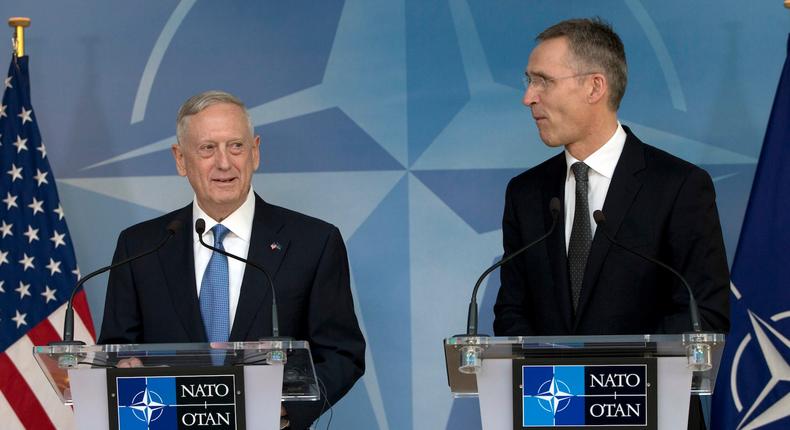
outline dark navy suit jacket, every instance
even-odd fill
[[[281,335],[309,341],[318,377],[325,388],[327,398],[332,405],[341,398],[364,372],[365,342],[358,325],[351,293],[347,254],[339,229],[327,223],[265,202],[256,194],[251,240],[247,257],[267,270],[275,284]],[[163,248],[151,255],[113,270],[110,275],[99,343],[146,343],[207,342],[198,300],[194,266],[192,204],[184,208],[128,228],[120,234],[113,261],[118,261],[155,247],[166,235],[166,226],[174,219],[180,220],[182,226]],[[253,268],[245,268],[238,305],[230,335],[230,341],[252,341],[271,336],[271,292],[264,275]],[[286,404],[293,429],[306,428],[321,414],[323,402],[290,402]],[[272,243],[280,243],[279,249],[271,247]]]
[[[570,291],[564,225],[561,217],[557,229],[547,240],[501,268],[501,285],[495,306],[494,332],[498,335],[566,335],[683,333],[691,330],[686,289],[670,273],[611,244],[598,228],[594,236],[584,275],[578,310],[574,313]],[[729,273],[711,178],[704,170],[640,141],[626,126],[627,136],[625,145],[612,177],[603,208],[607,220],[606,229],[618,241],[669,265],[685,276],[692,288],[699,306],[704,329],[725,332],[729,329],[728,301]],[[503,220],[503,238],[505,256],[544,234],[551,225],[549,202],[554,196],[563,201],[566,175],[566,162],[563,153],[558,155],[512,179],[508,185]]]
[[[561,217],[557,228],[548,240],[500,268],[501,285],[494,308],[494,333],[499,336],[632,334],[673,334],[691,331],[688,294],[684,286],[667,271],[611,244],[598,228],[594,236],[584,275],[578,309],[574,312],[571,298],[564,227]],[[705,170],[640,141],[628,128],[624,127],[627,134],[625,145],[614,172],[602,209],[607,219],[606,230],[619,242],[669,265],[682,274],[690,284],[699,306],[703,329],[721,332],[729,331],[729,274],[712,180]],[[507,188],[503,224],[504,255],[508,255],[547,232],[552,220],[548,205],[553,196],[563,201],[567,161],[562,153],[512,179]],[[692,396],[688,429],[705,429],[699,400]]]

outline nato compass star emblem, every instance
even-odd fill
[[[572,397],[574,397],[566,383],[553,377],[552,379],[544,382],[538,390],[538,394],[534,396],[542,408],[546,411],[555,415],[559,412],[563,411],[569,404]]]
[[[776,328],[749,310],[748,314],[752,325],[752,333],[747,334],[740,343],[733,362],[731,380],[731,390],[734,403],[739,413],[745,408],[740,398],[737,383],[737,374],[742,354],[753,337],[757,339],[757,344],[760,349],[769,373],[770,377],[741,420],[736,428],[740,430],[749,430],[782,420],[790,416],[790,392],[786,394],[773,404],[769,404],[768,397],[782,391],[782,386],[790,382],[790,366],[784,357],[790,355],[790,341]],[[790,312],[781,312],[770,319],[775,322],[790,316]]]
[[[163,408],[166,406],[163,402],[161,397],[156,392],[149,390],[146,386],[146,389],[136,394],[130,407],[133,411],[133,413],[136,418],[149,424],[153,421],[159,419],[163,412]]]

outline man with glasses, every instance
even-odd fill
[[[287,401],[281,407],[281,428],[305,430],[327,409],[347,393],[364,372],[365,342],[355,314],[346,249],[339,230],[331,224],[266,202],[252,188],[253,175],[260,165],[260,137],[255,134],[246,107],[237,97],[223,91],[207,91],[189,98],[180,108],[177,119],[177,142],[172,148],[178,174],[186,177],[194,192],[194,200],[181,209],[127,228],[120,234],[113,262],[117,262],[154,248],[172,225],[180,225],[171,239],[157,252],[110,272],[99,344],[254,341],[275,335],[272,325],[271,292],[264,273],[202,246],[194,227],[198,218],[204,221],[204,240],[218,248],[247,259],[264,268],[273,279],[277,301],[280,336],[309,341],[319,385],[321,402]],[[136,358],[122,361],[121,366],[132,367],[143,363]]]
[[[640,141],[629,129],[618,121],[617,112],[627,84],[627,68],[623,43],[609,25],[598,19],[577,19],[560,22],[541,33],[530,56],[525,75],[524,104],[530,108],[542,141],[548,146],[565,148],[563,152],[512,179],[507,188],[503,222],[504,255],[509,255],[545,233],[553,223],[549,202],[556,197],[563,202],[557,229],[547,240],[501,268],[501,285],[495,306],[494,332],[501,336],[683,333],[691,330],[688,294],[683,285],[666,270],[614,246],[596,229],[604,229],[622,244],[672,266],[688,280],[699,306],[703,329],[724,333],[729,329],[728,302],[729,274],[711,178],[704,170]],[[597,227],[592,212],[602,210],[607,224]]]

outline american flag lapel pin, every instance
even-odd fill
[[[282,249],[282,247],[280,243],[278,242],[274,242],[270,244],[270,247],[272,251],[278,251]]]

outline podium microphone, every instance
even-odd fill
[[[85,345],[84,341],[74,341],[74,318],[73,301],[77,291],[85,282],[98,275],[146,256],[155,252],[162,248],[177,232],[181,228],[182,222],[176,219],[171,221],[166,227],[167,235],[157,246],[149,250],[121,261],[99,269],[81,278],[73,289],[67,304],[64,323],[63,337],[62,341],[49,343],[50,346],[77,345]]]
[[[690,315],[693,331],[697,333],[701,332],[701,326],[699,316],[699,312],[695,297],[690,286],[684,277],[674,269],[666,264],[642,253],[627,247],[614,239],[606,230],[606,218],[601,210],[596,210],[593,214],[594,221],[608,241],[622,249],[636,256],[659,266],[672,273],[676,278],[680,280],[687,290],[689,298]]]
[[[553,233],[556,227],[561,209],[560,199],[555,197],[550,200],[549,208],[552,218],[552,223],[548,231],[537,239],[509,255],[504,257],[499,261],[484,271],[477,281],[474,287],[468,311],[466,337],[471,339],[464,340],[465,344],[460,347],[460,359],[459,372],[466,374],[476,374],[480,369],[482,364],[481,355],[483,349],[478,338],[478,311],[476,298],[478,290],[484,279],[493,271],[521,254],[532,247],[542,242]]]
[[[198,235],[198,238],[201,245],[211,250],[236,260],[253,267],[263,273],[269,284],[272,296],[272,335],[273,339],[279,339],[279,328],[277,307],[274,284],[268,272],[260,266],[250,260],[240,257],[205,243],[202,237],[206,227],[205,220],[200,218],[195,221],[195,230]]]
[[[549,208],[552,218],[552,223],[550,228],[545,234],[518,250],[502,259],[484,271],[477,281],[474,287],[468,311],[467,326],[466,336],[477,336],[478,326],[478,311],[476,298],[478,290],[483,280],[493,271],[503,265],[532,247],[543,241],[552,234],[556,227],[561,207],[559,198],[555,197],[550,200]]]
[[[692,370],[701,371],[708,370],[712,367],[710,359],[710,345],[705,343],[708,335],[702,332],[699,314],[699,309],[695,297],[691,288],[686,279],[678,272],[668,265],[658,260],[627,247],[614,239],[607,231],[605,227],[606,222],[606,218],[601,210],[595,210],[593,214],[594,221],[607,240],[611,243],[628,252],[638,257],[663,268],[673,274],[676,278],[680,280],[687,290],[689,298],[689,309],[693,332],[688,334],[684,334],[684,343],[688,343],[688,362],[689,366]]]

